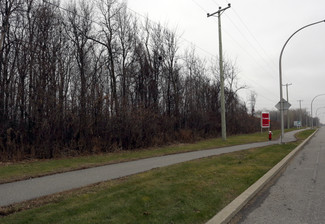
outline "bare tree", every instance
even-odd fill
[[[130,74],[132,70],[132,64],[134,60],[132,56],[135,44],[136,44],[137,40],[136,40],[138,28],[137,24],[137,20],[132,15],[127,12],[127,8],[124,2],[120,9],[117,13],[116,17],[118,29],[117,27],[117,36],[118,42],[120,47],[119,52],[120,57],[119,62],[119,66],[118,71],[119,69],[121,87],[122,107],[123,107],[122,111],[126,112],[127,110],[129,100],[129,92],[130,92],[129,88],[131,80]]]
[[[77,5],[70,5],[69,8],[70,13],[67,14],[68,23],[66,26],[67,33],[69,37],[73,44],[75,57],[77,63],[78,69],[80,87],[79,92],[79,134],[80,139],[86,138],[87,124],[87,113],[88,108],[87,101],[87,97],[89,81],[90,70],[89,66],[91,63],[91,50],[93,46],[93,42],[92,42],[86,37],[90,35],[92,28],[92,9],[90,5],[86,0],[81,1],[78,9]]]
[[[116,75],[117,69],[116,62],[118,58],[118,53],[119,49],[117,32],[118,34],[118,20],[117,18],[119,14],[120,10],[122,10],[125,5],[121,4],[116,0],[106,0],[104,1],[98,1],[97,6],[101,13],[100,18],[101,29],[99,33],[99,40],[93,39],[95,41],[99,43],[105,47],[107,55],[107,67],[109,72],[111,92],[111,112],[115,112],[114,114],[118,116],[120,108],[119,107],[119,102],[117,88],[118,90],[117,83],[117,73]]]
[[[207,69],[207,62],[199,57],[193,48],[183,55],[179,53],[181,46],[177,32],[147,19],[141,23],[141,19],[127,10],[126,3],[115,0],[98,0],[90,1],[82,0],[70,3],[66,9],[60,6],[59,0],[44,1],[32,0],[0,0],[0,7],[0,146],[0,158],[4,160],[22,159],[27,157],[48,158],[63,155],[71,155],[112,150],[116,148],[127,149],[163,144],[172,141],[193,140],[195,136],[204,137],[218,136],[220,132],[220,113],[219,109],[220,85],[217,62],[212,70]],[[239,73],[235,63],[229,60],[225,62],[227,119],[228,132],[234,134],[254,131],[256,124],[256,117],[248,115],[246,105],[237,96],[238,91],[246,86],[239,84]]]
[[[181,98],[181,85],[180,87],[181,78],[179,73],[179,69],[176,65],[177,57],[177,52],[179,48],[178,39],[175,32],[170,31],[165,29],[163,35],[164,33],[165,47],[165,54],[166,60],[165,64],[166,68],[165,73],[165,83],[166,93],[165,93],[167,109],[167,114],[175,116],[177,121],[179,118],[179,105]]]
[[[8,115],[8,99],[6,98],[9,94],[9,88],[8,84],[10,84],[9,79],[14,74],[9,74],[9,69],[10,63],[9,65],[10,56],[9,58],[10,52],[10,48],[12,44],[12,39],[10,34],[10,30],[12,26],[13,19],[15,14],[19,13],[19,11],[23,2],[22,0],[2,0],[0,3],[0,11],[1,15],[0,20],[1,27],[0,28],[1,32],[0,33],[0,87],[1,85],[0,92],[0,123],[3,123]]]

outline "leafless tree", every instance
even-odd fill
[[[73,50],[77,64],[79,77],[75,80],[79,82],[74,85],[80,84],[79,95],[79,131],[78,135],[83,141],[87,134],[87,112],[89,107],[87,98],[90,73],[91,68],[90,68],[93,44],[87,37],[92,31],[92,10],[91,6],[86,0],[81,1],[79,7],[75,4],[69,6],[69,13],[67,13],[67,17],[68,23],[66,26],[67,33],[73,45],[74,50]]]
[[[213,69],[207,69],[208,63],[200,58],[193,48],[181,54],[182,46],[177,32],[147,19],[143,20],[128,10],[126,3],[115,0],[76,1],[61,7],[59,0],[0,0],[1,25],[0,40],[0,160],[9,160],[29,158],[52,158],[57,156],[108,151],[118,148],[123,149],[130,149],[155,145],[173,141],[190,141],[197,137],[208,137],[220,135],[220,87],[218,63],[213,62]],[[230,134],[245,133],[258,129],[258,120],[248,114],[245,104],[240,101],[237,95],[238,91],[246,86],[239,84],[239,73],[234,62],[228,60],[225,64],[226,88],[227,129]]]

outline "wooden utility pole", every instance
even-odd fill
[[[223,12],[231,7],[231,5],[229,2],[228,7],[221,9],[223,8],[219,7],[219,10],[216,12],[212,14],[207,13],[207,17],[209,17],[217,15],[218,19],[219,40],[219,62],[220,76],[221,94],[220,98],[221,104],[221,113],[222,139],[225,140],[226,140],[226,124],[225,105],[224,86],[224,75],[222,51],[222,42],[221,23],[221,15]]]

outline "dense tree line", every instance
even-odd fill
[[[220,110],[219,106],[220,88],[218,77],[218,68],[210,69],[206,62],[198,57],[194,49],[181,52],[180,40],[176,32],[148,20],[143,21],[138,17],[128,11],[125,3],[114,0],[82,0],[77,3],[70,3],[64,8],[58,7],[60,1],[26,0],[1,0],[0,7],[1,36],[0,41],[0,156],[1,160],[32,158],[50,158],[69,155],[112,151],[118,149],[131,149],[161,144],[174,141],[191,141],[196,138],[215,136],[220,135]],[[227,62],[225,66],[227,84],[226,93],[227,132],[231,134],[244,133],[259,130],[259,120],[248,114],[246,106],[239,99],[237,95],[236,77],[237,73],[234,64]]]
[[[294,126],[295,121],[301,121],[301,125],[304,127],[311,127],[311,122],[313,122],[313,126],[316,126],[320,124],[320,120],[319,120],[314,111],[313,120],[311,117],[309,113],[305,109],[299,110],[301,109],[290,109],[288,112],[287,109],[284,113],[284,127],[288,129],[288,113],[289,115],[289,128],[293,128]],[[270,114],[271,121],[271,125],[275,127],[272,129],[277,129],[281,128],[281,116],[280,111],[271,111]]]

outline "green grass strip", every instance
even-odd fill
[[[301,141],[283,145],[276,145],[217,156],[179,164],[164,168],[157,169],[118,180],[111,181],[56,197],[50,203],[43,206],[19,212],[0,218],[0,223],[6,224],[25,223],[67,223],[71,224],[96,223],[178,223],[204,223],[208,220],[251,185],[296,147]],[[304,139],[314,131],[308,130],[298,135],[299,139]]]

